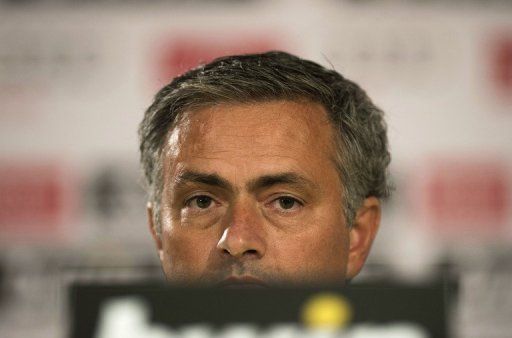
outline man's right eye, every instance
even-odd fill
[[[200,195],[191,198],[187,200],[186,205],[188,207],[190,207],[196,209],[207,209],[211,206],[213,202],[212,198],[206,195]]]

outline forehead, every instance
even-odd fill
[[[269,170],[274,166],[303,167],[310,170],[317,170],[319,166],[323,166],[334,157],[333,129],[326,112],[322,105],[306,101],[287,101],[283,100],[245,104],[220,104],[187,112],[182,119],[169,135],[167,145],[167,153],[175,163],[187,162],[201,167],[200,169],[215,171],[216,168],[204,168],[215,165],[215,161],[221,161],[225,164],[231,164],[237,167],[249,166],[255,161],[260,169],[266,166]]]

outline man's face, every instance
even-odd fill
[[[266,284],[285,283],[343,282],[347,276],[350,246],[350,231],[346,224],[343,210],[342,185],[333,160],[335,154],[332,129],[326,113],[322,106],[307,102],[274,101],[254,104],[222,104],[189,112],[168,137],[164,152],[164,186],[161,201],[162,234],[154,234],[164,272],[170,281],[244,286],[261,282]],[[348,278],[355,273],[348,270]]]

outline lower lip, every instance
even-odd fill
[[[228,284],[221,286],[222,288],[229,289],[260,289],[265,288],[265,286],[260,284],[248,283],[231,283],[233,284]]]

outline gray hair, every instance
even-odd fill
[[[154,222],[158,234],[161,230],[160,213],[160,201],[163,188],[162,155],[167,135],[177,124],[185,112],[219,103],[249,103],[279,100],[308,100],[323,105],[328,115],[335,133],[336,152],[334,162],[343,185],[343,201],[346,220],[348,225],[352,225],[357,211],[366,197],[372,196],[383,198],[389,196],[390,190],[387,168],[390,162],[390,156],[383,113],[358,85],[346,79],[338,73],[311,61],[305,60],[284,52],[274,51],[266,53],[230,56],[219,58],[175,78],[158,92],[152,104],[146,111],[139,128],[141,163],[143,168],[145,185],[154,208]]]

